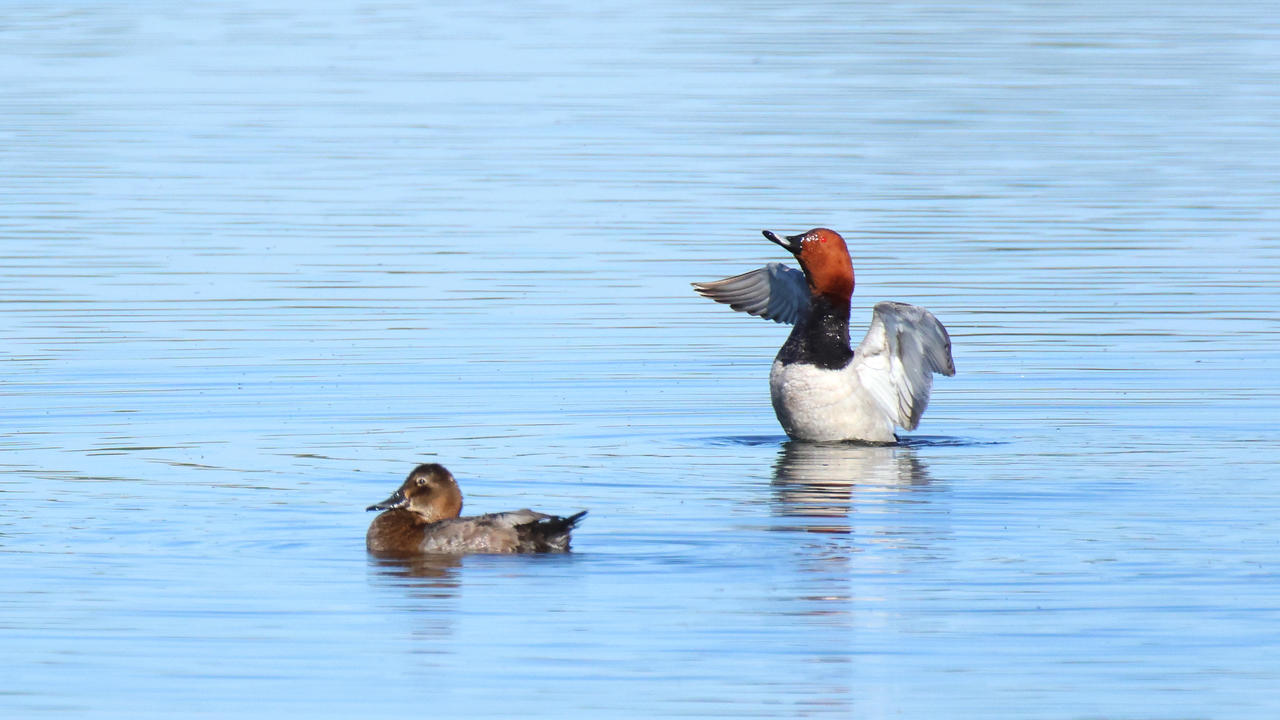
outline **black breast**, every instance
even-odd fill
[[[845,303],[834,303],[824,296],[811,297],[809,311],[795,326],[787,340],[780,350],[776,359],[784,364],[803,363],[834,370],[846,367],[852,359],[854,354],[850,346],[849,333],[849,305]]]

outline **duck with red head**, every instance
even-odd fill
[[[412,471],[398,490],[385,500],[366,509],[383,511],[369,527],[366,538],[367,550],[384,555],[567,552],[570,548],[570,532],[584,515],[585,511],[566,517],[549,515],[526,509],[469,517],[460,517],[463,501],[460,489],[452,474],[440,464],[422,464]]]
[[[766,238],[791,252],[799,261],[811,295],[820,296],[835,304],[842,304],[847,307],[855,286],[855,276],[847,246],[842,236],[830,229],[816,228],[800,235],[781,237],[771,231],[762,231]]]
[[[875,305],[869,330],[855,351],[850,344],[849,323],[854,274],[847,246],[840,234],[825,228],[816,228],[799,235],[781,236],[766,230],[763,236],[792,253],[800,263],[800,271],[778,262],[725,280],[693,284],[697,293],[750,314],[795,326],[775,359],[770,375],[771,398],[778,420],[791,439],[813,441],[895,442],[894,426],[915,430],[928,402],[934,373],[954,376],[950,339],[945,327],[927,310],[911,304],[885,301]]]

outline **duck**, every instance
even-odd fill
[[[570,532],[587,513],[582,511],[567,517],[545,514],[526,509],[467,517],[460,517],[463,504],[462,493],[453,475],[439,463],[418,465],[395,492],[385,500],[368,507],[367,511],[382,511],[371,523],[366,536],[366,545],[369,552],[382,555],[459,554],[563,553],[570,551]]]
[[[929,401],[934,375],[955,376],[949,331],[928,309],[903,302],[885,301],[875,304],[869,329],[856,349],[851,347],[849,322],[855,279],[847,244],[840,234],[828,228],[815,228],[797,235],[783,236],[768,230],[761,231],[765,238],[793,254],[801,269],[779,262],[722,280],[692,283],[696,293],[751,315],[795,326],[776,356],[770,371],[770,397],[778,421],[791,440],[822,442],[848,441],[881,444],[897,443],[895,429],[916,430]]]

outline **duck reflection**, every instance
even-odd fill
[[[408,614],[405,625],[413,636],[433,643],[440,638],[452,636],[459,603],[460,569],[464,558],[460,556],[434,555],[392,556],[386,555],[369,555],[370,583],[392,591],[379,594],[389,610]]]
[[[430,554],[414,555],[387,555],[370,555],[370,564],[382,578],[392,580],[396,585],[415,587],[457,588],[457,571],[463,560],[463,556]]]
[[[463,560],[462,556],[439,555],[418,555],[410,556],[370,555],[370,567],[374,572],[373,578],[377,584],[400,589],[415,600],[448,601],[456,597],[460,586],[459,570]]]
[[[810,519],[816,521],[781,529],[828,533],[851,533],[849,515],[858,504],[885,502],[884,494],[919,489],[931,483],[927,467],[917,456],[914,448],[902,445],[867,445],[844,443],[817,443],[790,441],[784,443],[775,464],[773,482],[775,511],[778,516]]]

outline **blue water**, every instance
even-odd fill
[[[337,3],[6,3],[0,29],[0,717],[454,717],[1273,718],[1280,709],[1280,210],[1280,21],[1258,3],[614,3],[571,5]],[[922,427],[899,447],[823,447],[786,442],[768,404],[767,369],[787,330],[697,298],[688,286],[783,259],[758,230],[799,231],[821,224],[844,232],[857,266],[856,325],[884,298],[925,304],[951,329],[958,375],[938,382]],[[365,506],[386,496],[419,461],[441,461],[460,478],[469,511],[589,509],[570,556],[381,562],[364,553]]]

